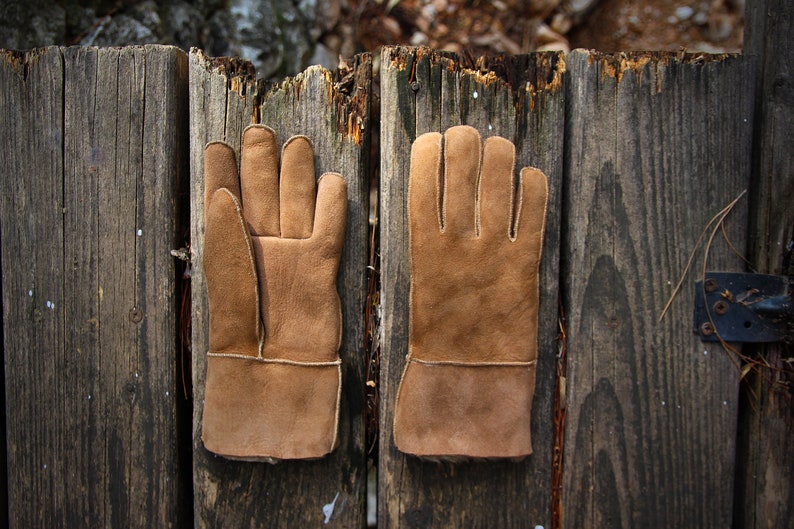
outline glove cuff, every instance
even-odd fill
[[[252,461],[272,461],[284,459],[311,459],[323,457],[336,448],[341,388],[341,362],[301,362],[284,359],[266,359],[228,353],[215,353],[209,352],[202,432],[202,440],[209,451],[228,458]]]
[[[443,459],[474,458],[520,458],[531,454],[530,421],[535,382],[535,361],[523,362],[464,362],[419,360],[409,355],[398,391],[394,424],[394,441],[399,450],[416,456]]]

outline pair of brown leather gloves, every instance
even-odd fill
[[[314,155],[309,139],[299,135],[288,140],[279,155],[275,132],[256,124],[245,129],[239,172],[234,150],[224,142],[211,142],[205,149],[205,234],[203,260],[210,305],[210,337],[202,438],[207,449],[224,457],[247,460],[309,459],[323,457],[336,447],[341,383],[340,346],[342,319],[336,279],[345,233],[347,198],[345,178],[328,172],[315,182]],[[417,138],[412,147],[408,202],[411,270],[409,352],[397,396],[393,438],[400,451],[426,458],[516,458],[531,454],[530,415],[534,391],[537,352],[538,276],[547,201],[547,177],[538,169],[524,168],[515,183],[515,147],[505,138],[491,137],[483,143],[478,132],[470,126],[455,126],[442,134],[430,132]]]

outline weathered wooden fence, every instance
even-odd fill
[[[271,88],[255,80],[246,63],[160,46],[113,49],[62,48],[0,53],[0,225],[4,423],[0,517],[11,527],[364,527],[368,456],[366,385],[376,382],[379,396],[378,471],[378,527],[792,527],[794,408],[790,399],[768,388],[782,374],[746,375],[744,392],[734,360],[720,345],[705,345],[691,332],[692,288],[704,254],[661,320],[661,314],[708,222],[727,204],[741,196],[708,250],[708,269],[745,270],[734,249],[746,250],[759,272],[793,274],[785,253],[794,229],[794,174],[788,141],[794,132],[790,1],[748,2],[745,54],[732,56],[677,53],[547,53],[469,61],[425,48],[386,47],[378,60],[364,53],[333,73],[316,67]],[[245,463],[214,457],[200,443],[208,317],[203,270],[203,145],[219,138],[238,148],[243,127],[256,121],[273,127],[282,141],[296,132],[307,135],[315,145],[317,169],[342,172],[349,184],[348,225],[339,282],[343,305],[341,444],[330,457],[309,462]],[[534,454],[521,462],[429,463],[397,452],[391,435],[394,401],[408,343],[408,281],[406,198],[410,144],[418,134],[463,123],[515,141],[519,164],[540,167],[550,178],[550,202],[541,272],[541,309],[537,387],[532,419]],[[379,175],[379,246],[370,249],[369,197],[372,178]],[[751,351],[782,367],[791,355],[791,346],[777,344]],[[371,250],[380,254],[380,293],[370,300],[367,287]],[[369,339],[380,344],[380,381],[366,380]],[[379,329],[367,327],[367,308],[381,314]],[[190,265],[170,254],[187,247]]]

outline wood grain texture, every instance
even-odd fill
[[[558,270],[563,131],[563,101],[562,78],[565,68],[561,54],[537,54],[495,60],[465,68],[459,58],[422,48],[389,47],[383,50],[381,62],[381,240],[382,327],[379,482],[379,527],[504,527],[531,527],[549,525],[554,384],[558,304]],[[504,136],[516,144],[518,167],[536,166],[549,176],[550,196],[540,280],[541,296],[537,385],[532,413],[533,455],[521,462],[494,461],[439,464],[408,457],[396,450],[392,435],[394,403],[407,352],[410,268],[409,264],[406,202],[411,143],[420,133],[442,130],[461,123],[476,127],[484,138],[494,135]]]
[[[50,48],[21,55],[3,52],[0,72],[3,157],[2,208],[3,313],[9,480],[9,520],[15,527],[165,527],[179,525],[182,496],[177,450],[175,361],[176,349],[176,267],[169,252],[176,242],[178,212],[174,193],[186,177],[185,153],[187,56],[176,48],[149,46],[118,49]],[[133,308],[141,314],[140,322],[130,321]]]
[[[753,62],[757,93],[750,214],[749,257],[752,267],[761,273],[794,275],[794,162],[792,158],[790,140],[794,134],[794,82],[791,69],[794,62],[794,45],[791,38],[794,21],[794,3],[783,0],[764,0],[746,3],[744,55]],[[791,527],[794,516],[794,409],[792,405],[792,366],[785,361],[794,354],[791,344],[770,344],[747,351],[752,355],[760,355],[773,368],[761,373],[750,373],[747,378],[749,392],[743,392],[741,423],[735,528]],[[772,383],[789,387],[772,387]]]
[[[194,49],[190,56],[191,162],[191,237],[193,310],[192,314],[194,387],[194,510],[196,527],[364,527],[365,521],[366,461],[364,443],[364,305],[366,294],[368,208],[369,104],[372,62],[368,55],[358,56],[347,70],[332,73],[316,66],[268,91],[253,80],[249,65],[226,59],[210,59]],[[343,369],[343,387],[339,432],[340,444],[330,456],[317,461],[283,461],[277,464],[238,462],[214,456],[203,448],[200,435],[208,337],[208,319],[206,285],[201,266],[204,228],[203,207],[203,148],[208,141],[225,140],[239,152],[243,128],[258,121],[274,129],[281,143],[294,134],[308,135],[314,146],[317,172],[339,171],[348,182],[348,213],[346,237],[338,284],[343,306],[343,337],[340,352]],[[333,503],[333,512],[326,523],[323,507]]]
[[[658,319],[697,241],[710,219],[743,191],[749,183],[753,88],[746,61],[738,56],[679,56],[661,53],[604,55],[576,50],[566,57],[569,71],[566,108],[565,211],[562,278],[568,330],[567,409],[563,501],[564,527],[731,527],[739,372],[729,355],[717,345],[704,345],[692,332],[692,283],[700,272],[702,253],[664,320]],[[709,270],[741,270],[744,266],[719,236],[709,250]],[[733,245],[744,248],[747,204],[745,196],[724,224]]]

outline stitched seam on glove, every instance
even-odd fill
[[[291,365],[300,366],[307,366],[320,367],[341,365],[341,360],[320,362],[298,361],[288,359],[274,358],[255,357],[241,353],[220,353],[208,352],[207,356],[211,357],[232,358],[257,361],[263,363],[270,363]]]
[[[526,362],[516,361],[494,362],[482,361],[478,362],[450,361],[441,360],[435,361],[425,360],[412,357],[408,357],[408,362],[414,362],[425,365],[432,366],[448,366],[471,367],[527,367],[534,366],[537,362],[537,360],[525,361]]]

